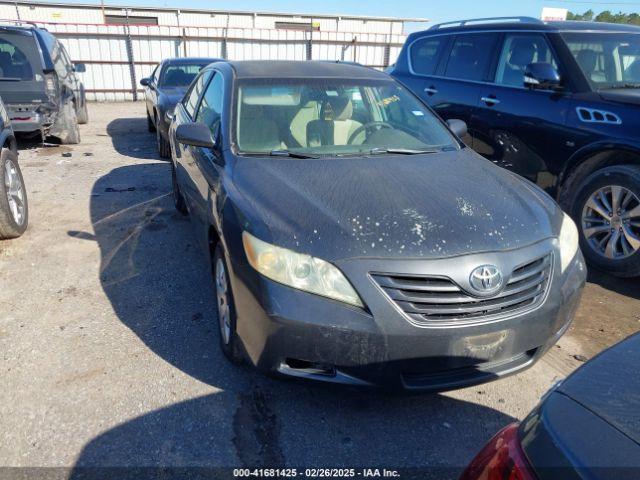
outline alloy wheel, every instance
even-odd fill
[[[16,224],[22,226],[25,220],[25,198],[24,189],[16,165],[11,159],[7,159],[5,163],[5,187],[10,211]]]
[[[624,187],[616,185],[609,185],[596,190],[588,199],[583,209],[581,223],[582,230],[587,243],[596,253],[610,260],[618,260],[627,258],[635,254],[640,248],[640,198],[632,191]]]
[[[217,301],[218,313],[218,319],[223,342],[225,345],[229,345],[231,334],[231,316],[229,301],[227,278],[225,266],[223,260],[218,257],[216,264],[215,274]]]

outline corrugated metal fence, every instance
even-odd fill
[[[62,41],[73,61],[86,64],[87,72],[81,74],[89,99],[101,101],[136,100],[141,90],[138,81],[142,78],[149,75],[156,64],[164,58],[193,56],[227,58],[233,60],[269,59],[274,60],[334,60],[353,61],[375,68],[384,68],[395,60],[406,37],[402,35],[321,31],[270,30],[264,29],[189,27],[133,25],[104,25],[55,23],[44,26]]]

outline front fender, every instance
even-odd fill
[[[560,175],[559,182],[562,185],[569,175],[579,164],[592,157],[601,153],[614,150],[623,151],[630,153],[640,154],[640,143],[623,140],[601,140],[582,147],[573,154],[566,163]]]

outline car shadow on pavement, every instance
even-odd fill
[[[640,300],[640,282],[633,278],[620,278],[612,276],[594,269],[589,269],[588,274],[588,282],[599,285],[605,289],[636,300]]]
[[[160,159],[157,149],[155,133],[149,133],[147,126],[147,122],[145,117],[134,117],[130,118],[119,118],[112,121],[107,125],[107,134],[111,138],[113,146],[119,154],[138,159]]]
[[[100,282],[118,318],[156,355],[186,374],[217,389],[214,393],[183,401],[143,415],[116,426],[90,441],[83,449],[69,478],[173,478],[171,471],[135,470],[140,467],[164,468],[203,467],[335,467],[422,468],[419,478],[455,478],[478,450],[497,430],[515,419],[497,410],[448,395],[392,395],[387,393],[336,388],[306,383],[279,381],[264,376],[247,367],[230,366],[220,351],[209,260],[196,243],[189,220],[173,210],[170,169],[166,163],[148,163],[116,168],[96,181],[92,191],[91,216],[94,232],[69,232],[71,236],[97,240],[101,251]],[[190,471],[179,478],[209,478]],[[486,394],[481,386],[476,388],[479,397]],[[114,472],[111,467],[125,468]]]

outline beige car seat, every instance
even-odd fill
[[[353,106],[351,100],[347,97],[330,97],[323,105],[321,109],[321,118],[308,123],[307,128],[307,146],[311,147],[327,145],[333,145],[342,146],[347,145],[351,136],[362,124],[355,120],[351,119],[353,112]],[[358,144],[364,140],[364,131],[353,143]]]

